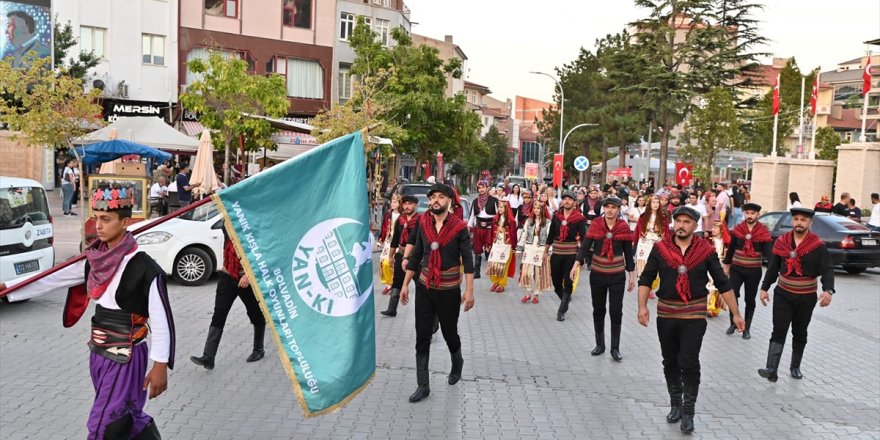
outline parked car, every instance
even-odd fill
[[[394,194],[407,195],[413,195],[419,199],[419,202],[417,206],[417,212],[421,213],[428,210],[428,204],[427,193],[431,186],[429,183],[415,183],[401,182],[392,187],[386,194],[385,200],[382,211],[383,215],[387,212],[390,204],[391,196]]]
[[[837,215],[825,213],[817,213],[813,219],[811,230],[826,244],[834,266],[841,267],[847,272],[853,274],[859,274],[872,267],[880,267],[880,232],[873,232],[866,227],[848,218]],[[792,229],[791,215],[788,211],[768,212],[757,219],[771,230],[771,235],[774,240]]]
[[[53,222],[45,190],[39,182],[28,179],[0,176],[0,282],[49,269],[54,265],[55,255],[53,244],[54,240]]]
[[[224,243],[223,226],[223,218],[217,206],[213,202],[201,206],[176,218],[171,219],[136,236],[139,249],[151,256],[167,274],[171,275],[180,283],[187,286],[198,286],[208,281],[213,273],[223,265],[223,247]],[[145,223],[138,223],[131,228],[141,227]]]
[[[529,182],[522,176],[511,175],[507,177],[509,184],[511,187],[516,184],[523,188],[528,188]],[[504,179],[502,178],[498,180],[498,181],[496,186],[503,185]]]

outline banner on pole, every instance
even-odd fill
[[[527,180],[538,180],[539,163],[527,162],[524,168],[524,178]]]

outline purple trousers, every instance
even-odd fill
[[[132,347],[132,354],[129,362],[124,365],[90,352],[90,372],[95,392],[95,399],[87,423],[89,434],[88,439],[130,439],[139,434],[153,419],[143,411],[147,396],[147,391],[143,389],[148,359],[147,343],[141,343]]]

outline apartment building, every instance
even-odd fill
[[[413,45],[426,45],[438,49],[440,58],[445,61],[453,59],[458,59],[461,63],[463,75],[459,78],[454,78],[452,74],[447,74],[447,88],[446,97],[452,97],[464,91],[465,79],[468,69],[467,64],[468,58],[460,47],[454,43],[452,35],[446,35],[443,40],[439,40],[424,36],[412,34]]]

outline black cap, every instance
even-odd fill
[[[430,188],[427,194],[429,198],[433,193],[438,192],[442,193],[451,199],[455,198],[454,192],[451,187],[445,184],[441,183],[434,183]]]
[[[572,191],[566,191],[562,194],[561,198],[565,198],[567,197],[572,199],[573,200],[577,200],[576,194]]]
[[[686,215],[690,217],[696,221],[699,221],[701,217],[699,213],[694,209],[688,206],[680,206],[673,211],[673,218],[677,218],[680,215]]]
[[[745,211],[751,210],[756,212],[760,212],[761,210],[761,206],[756,203],[748,202],[750,203],[746,203],[742,206],[742,210]]]
[[[803,207],[793,207],[789,209],[792,216],[797,215],[802,215],[807,217],[810,218],[814,217],[815,213],[815,211],[811,209]]]
[[[611,196],[606,198],[602,201],[602,206],[603,206],[610,205],[608,204],[614,205],[619,208],[622,204],[622,200],[619,198]]]
[[[401,197],[401,203],[405,203],[407,202],[416,204],[420,203],[417,197],[413,195],[405,195]]]

